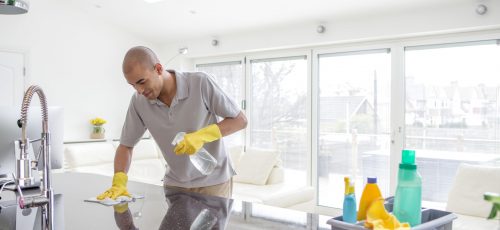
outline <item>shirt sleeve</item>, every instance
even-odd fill
[[[232,99],[219,87],[211,76],[205,73],[204,74],[202,86],[202,94],[204,102],[209,111],[219,116],[224,118],[228,117],[233,118],[237,116],[241,111],[237,103]]]
[[[136,109],[136,105],[135,104],[137,95],[135,94],[131,99],[126,117],[122,130],[120,141],[120,144],[129,147],[134,147],[143,135],[145,133],[146,129],[145,125],[142,119]]]

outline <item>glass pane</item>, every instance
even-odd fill
[[[384,196],[388,195],[389,183],[389,159],[390,99],[390,54],[383,50],[379,52],[361,52],[345,53],[338,55],[322,55],[319,59],[319,98],[318,107],[319,111],[318,176],[318,205],[341,208],[344,195],[344,177],[348,176],[355,181],[356,196],[360,197],[367,177],[377,177],[379,186]]]
[[[229,62],[225,64],[223,63],[205,64],[201,66],[197,66],[197,70],[205,72],[211,74],[215,79],[217,83],[227,95],[238,103],[241,103],[244,99],[244,82],[243,67],[240,62]],[[244,146],[244,131],[240,131],[231,135],[224,137],[224,140],[227,147],[236,146]]]
[[[406,102],[405,111],[406,134],[405,139],[406,148],[416,150],[418,167],[423,180],[422,191],[423,200],[429,202],[446,202],[449,191],[458,167],[460,163],[491,165],[500,165],[500,112],[499,108],[500,82],[500,46],[495,44],[473,45],[465,43],[453,46],[437,47],[427,47],[405,51],[406,67]]]
[[[307,61],[302,56],[301,58],[289,59],[261,60],[251,63],[251,115],[250,132],[250,147],[254,147],[268,149],[277,149],[281,154],[281,161],[285,170],[285,183],[305,185],[307,183],[306,176],[308,151],[306,107],[307,89]]]

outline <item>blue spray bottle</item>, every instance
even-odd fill
[[[347,189],[347,191],[344,197],[343,208],[343,217],[342,217],[344,222],[352,223],[356,223],[357,221],[357,213],[356,209],[357,207],[354,189],[354,185],[350,182]]]

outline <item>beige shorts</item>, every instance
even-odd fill
[[[169,188],[188,192],[192,192],[201,194],[206,195],[216,196],[230,199],[232,195],[232,188],[233,184],[232,179],[232,177],[229,181],[219,184],[210,186],[193,188],[186,188],[173,186],[165,185],[164,183],[164,187],[168,189]]]

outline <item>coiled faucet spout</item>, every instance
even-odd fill
[[[21,111],[20,128],[22,128],[22,135],[21,140],[25,143],[27,138],[26,135],[26,130],[28,119],[28,112],[30,103],[32,98],[35,93],[39,96],[41,108],[42,120],[42,133],[48,133],[48,114],[47,103],[45,95],[42,89],[38,85],[33,85],[28,88],[24,96],[22,104]]]
[[[33,196],[24,198],[21,191],[20,196],[19,204],[21,208],[42,207],[42,224],[41,229],[53,229],[53,220],[54,216],[53,203],[53,192],[51,184],[51,172],[50,149],[50,137],[48,121],[48,111],[46,98],[42,89],[38,85],[33,85],[28,88],[24,96],[21,109],[21,118],[18,122],[18,124],[22,130],[22,136],[19,144],[20,152],[20,157],[17,161],[17,165],[16,186],[20,192],[20,185],[28,185],[32,182],[31,171],[31,161],[28,157],[28,150],[30,143],[30,141],[26,135],[26,131],[28,122],[28,112],[32,97],[36,93],[40,100],[42,119],[41,147],[43,172],[40,189],[41,189],[41,194],[37,196]]]

